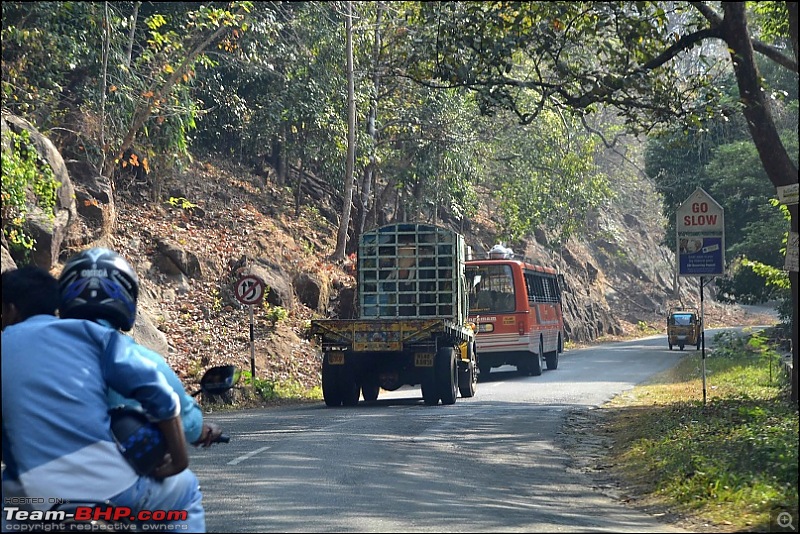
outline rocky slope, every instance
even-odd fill
[[[233,284],[242,271],[255,271],[268,282],[269,290],[264,305],[255,310],[255,366],[258,377],[310,388],[319,384],[319,354],[307,332],[311,318],[342,315],[341,303],[350,303],[355,282],[351,264],[329,264],[325,258],[334,250],[335,224],[321,215],[335,213],[336,198],[325,205],[304,205],[296,218],[290,191],[277,187],[268,175],[256,175],[249,169],[227,161],[198,160],[178,175],[158,178],[162,199],[151,201],[153,184],[134,174],[118,176],[113,185],[77,161],[59,162],[60,156],[49,147],[45,159],[58,171],[57,178],[74,190],[74,196],[62,195],[57,221],[49,228],[36,230],[46,245],[34,255],[35,261],[57,273],[66,257],[90,244],[112,247],[131,261],[141,278],[140,315],[133,333],[136,338],[164,354],[187,383],[195,382],[207,366],[229,362],[250,369],[249,311],[233,297]],[[589,223],[591,240],[571,242],[554,253],[547,249],[547,236],[539,232],[520,252],[557,266],[565,276],[564,300],[568,342],[583,343],[629,335],[663,332],[664,313],[672,303],[698,304],[697,290],[685,283],[674,300],[673,255],[658,245],[664,235],[657,196],[645,178],[616,184],[617,197]],[[487,251],[495,242],[492,217],[480,216],[469,225],[474,230],[464,237],[476,252]],[[737,309],[714,304],[707,294],[707,325],[742,322]],[[28,127],[3,115],[3,129]],[[3,270],[13,265],[3,244]]]

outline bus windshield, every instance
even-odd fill
[[[466,267],[466,274],[469,287],[469,299],[470,313],[482,313],[511,312],[515,311],[514,284],[511,267],[507,265],[488,265],[482,266],[474,265]]]

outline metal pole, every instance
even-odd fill
[[[705,337],[704,333],[705,329],[704,316],[704,277],[700,276],[700,301],[701,305],[700,314],[701,327],[702,353],[702,384],[703,404],[705,407],[707,398],[706,381],[706,366]]]
[[[254,336],[254,318],[253,305],[250,305],[249,308],[250,330],[250,340],[251,362],[251,383],[255,388],[256,378],[255,359]]]

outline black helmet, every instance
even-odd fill
[[[126,331],[131,329],[135,323],[138,292],[138,277],[128,262],[118,254],[106,248],[93,248],[78,253],[67,262],[59,278],[60,300],[59,311],[62,318],[77,318],[93,320],[104,319],[112,323],[115,327]]]
[[[121,453],[140,476],[149,476],[152,471],[163,463],[167,448],[166,441],[162,432],[157,426],[150,422],[145,414],[141,409],[130,406],[119,406],[109,410],[112,433]]]

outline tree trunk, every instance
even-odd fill
[[[287,133],[289,129],[286,122],[282,122],[280,128],[282,141],[279,146],[277,165],[276,172],[277,170],[277,184],[281,187],[287,183],[289,171],[289,165],[288,161],[289,157],[287,153],[287,141],[288,137]]]
[[[348,131],[346,165],[344,181],[345,186],[342,215],[338,232],[336,249],[331,259],[335,261],[340,261],[344,260],[347,238],[350,222],[353,192],[354,187],[355,125],[354,75],[353,62],[352,23],[352,2],[348,0],[345,19],[346,31],[347,83]]]
[[[759,82],[760,77],[755,60],[753,48],[745,17],[745,2],[723,2],[722,6],[724,13],[722,29],[724,38],[729,48],[747,124],[765,170],[772,183],[777,187],[799,183],[797,169],[786,150],[778,134],[769,105]],[[791,398],[793,402],[798,402],[798,289],[798,272],[792,270],[789,274],[793,304],[792,325],[792,357]],[[798,232],[798,204],[789,205],[791,232]],[[793,37],[793,49],[797,60],[797,10],[796,6],[789,11],[793,19],[789,24],[795,29]]]
[[[379,70],[381,42],[381,20],[384,7],[382,2],[378,2],[376,6],[375,37],[374,37],[372,59],[373,70],[372,75],[373,95],[371,99],[367,125],[367,133],[372,140],[372,146],[368,164],[363,175],[361,191],[361,208],[359,216],[359,222],[356,228],[356,238],[360,237],[365,228],[367,218],[372,205],[372,184],[377,168],[376,152],[378,143],[376,126],[378,107],[378,96],[380,89],[380,78]]]
[[[108,67],[108,63],[110,48],[110,19],[108,13],[108,2],[104,2],[103,29],[102,60],[102,68],[100,92],[100,126],[99,139],[102,150],[101,155],[102,157],[100,166],[102,169],[105,165],[105,159],[107,156],[105,149],[106,142],[105,137],[105,128],[106,114],[105,110],[107,98]]]
[[[133,46],[134,45],[135,33],[138,17],[138,12],[142,2],[137,0],[134,4],[133,12],[131,16],[131,26],[129,32],[127,49],[126,53],[125,64],[127,68],[130,68],[132,60]]]
[[[301,199],[302,193],[302,187],[304,180],[305,168],[304,170],[305,150],[305,140],[303,140],[303,144],[301,150],[295,196],[295,218],[299,218],[300,214]]]

